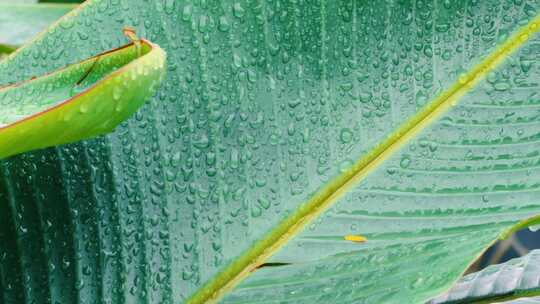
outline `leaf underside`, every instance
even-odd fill
[[[1,64],[0,83],[20,80],[55,68],[113,46],[121,39],[118,29],[130,24],[140,35],[162,46],[168,54],[168,77],[152,102],[110,136],[69,146],[21,155],[3,163],[0,187],[0,281],[4,302],[97,302],[101,300],[124,303],[185,301],[196,292],[216,292],[200,288],[244,254],[286,217],[427,104],[536,15],[536,1],[431,2],[393,1],[219,1],[195,2],[127,0],[93,0],[16,55]],[[524,47],[474,88],[442,118],[435,121],[340,199],[266,262],[281,266],[260,268],[223,297],[225,303],[421,303],[447,288],[471,261],[507,227],[538,212],[539,169],[536,81],[539,72],[536,62],[538,40],[534,36]],[[347,234],[365,236],[367,243],[346,241]],[[58,41],[79,51],[67,52]]]
[[[530,298],[524,297],[518,299],[502,302],[498,302],[496,303],[513,304],[536,304],[540,303],[540,297],[532,297]]]
[[[462,278],[446,293],[431,300],[428,304],[445,303],[479,303],[502,302],[507,299],[536,295],[540,295],[540,250],[533,250],[525,256],[511,260],[501,264],[491,265],[481,271],[467,275]],[[528,302],[524,298],[519,300],[512,300],[507,303],[536,303],[534,299]]]

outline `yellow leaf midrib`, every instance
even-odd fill
[[[393,132],[362,157],[345,172],[335,178],[323,187],[308,201],[302,204],[292,213],[261,239],[196,292],[186,303],[194,304],[215,302],[247,276],[259,265],[263,263],[289,240],[296,235],[310,222],[316,218],[354,185],[365,177],[425,128],[455,104],[465,94],[512,53],[518,49],[533,35],[538,32],[540,23],[540,14],[522,27],[467,73],[460,75],[459,79]]]

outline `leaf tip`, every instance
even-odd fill
[[[137,36],[136,31],[134,28],[127,26],[125,26],[122,31],[123,31],[124,35],[130,40],[135,43],[140,41],[139,37]]]

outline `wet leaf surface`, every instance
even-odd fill
[[[339,177],[355,173],[352,166],[371,152],[392,133],[456,83],[468,84],[475,66],[536,17],[538,5],[535,1],[436,2],[412,1],[207,1],[195,2],[127,0],[87,1],[81,9],[1,65],[1,83],[21,80],[115,46],[122,38],[118,29],[132,25],[140,35],[160,45],[168,53],[167,78],[155,97],[133,118],[108,137],[16,157],[2,164],[2,208],[0,226],[0,268],[5,299],[41,302],[177,303],[196,295],[205,297],[222,296],[225,303],[421,303],[445,290],[483,249],[513,224],[538,213],[537,195],[540,175],[538,168],[537,81],[540,71],[536,65],[538,36],[531,34],[520,49],[457,100],[441,118],[432,120],[403,146],[384,155],[384,164],[367,170],[365,179],[334,196],[330,205],[303,229],[290,234],[277,228]],[[260,265],[246,258],[273,246],[260,240],[282,234],[288,243]],[[343,239],[348,235],[363,235],[368,241],[360,243]],[[244,269],[249,275],[236,282],[227,279]],[[265,263],[277,263],[280,267],[256,267]]]

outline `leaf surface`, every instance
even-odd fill
[[[475,67],[536,16],[537,3],[500,1],[443,3],[428,1],[203,1],[90,1],[3,64],[2,82],[16,81],[63,65],[67,60],[78,60],[119,43],[118,28],[130,26],[168,51],[167,80],[151,102],[109,137],[16,157],[3,165],[1,236],[5,246],[1,267],[6,298],[67,302],[108,300],[127,303],[195,301],[224,296],[223,302],[359,303],[420,303],[449,287],[471,261],[500,234],[518,221],[538,213],[537,192],[535,102],[535,46],[533,42],[481,82],[469,80]],[[444,117],[421,124],[421,128],[407,135],[394,132],[459,83],[477,84],[476,89],[458,90],[465,95]],[[366,177],[361,184],[346,183],[357,174],[356,161],[379,155],[373,151],[389,151],[378,161],[387,160],[377,168],[365,164]],[[390,134],[401,141],[401,149],[379,149]],[[313,197],[328,197],[327,211],[312,208]],[[231,291],[239,272],[245,280]],[[515,50],[531,37],[525,37],[509,49]],[[69,44],[75,53],[58,46],[59,41]],[[506,169],[510,175],[492,174]],[[297,215],[308,214],[309,223]]]

